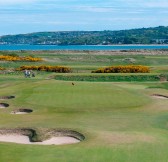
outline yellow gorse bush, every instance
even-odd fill
[[[4,55],[0,55],[0,61],[27,61],[34,62],[43,61],[42,58],[36,58],[29,56],[24,57],[16,56]]]
[[[5,68],[0,67],[0,70],[5,70]]]
[[[71,69],[69,67],[59,66],[53,66],[45,65],[42,65],[38,66],[22,66],[19,68],[15,70],[21,71],[26,70],[36,70],[41,71],[54,72],[63,73],[67,73],[71,72]]]
[[[150,71],[149,67],[140,65],[128,65],[124,66],[122,65],[120,66],[114,66],[102,68],[98,69],[94,71],[91,72],[93,73],[149,73]]]

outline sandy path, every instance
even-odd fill
[[[29,136],[19,135],[0,135],[0,141],[3,142],[9,142],[21,144],[29,144],[44,145],[56,145],[69,144],[78,143],[81,141],[72,137],[53,137],[49,139],[42,142],[30,142],[29,138],[27,137]]]

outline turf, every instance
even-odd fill
[[[102,81],[96,82],[82,81],[74,81],[74,87],[71,81],[65,81],[53,79],[49,79],[51,75],[55,77],[55,74],[40,72],[33,78],[24,78],[23,73],[3,74],[0,75],[0,96],[13,95],[17,97],[13,99],[2,101],[9,104],[9,108],[4,109],[0,109],[0,128],[58,128],[71,129],[80,132],[85,136],[85,140],[77,144],[57,146],[46,146],[26,145],[10,143],[0,142],[0,162],[53,162],[57,161],[62,162],[138,162],[167,162],[168,156],[167,124],[168,118],[168,107],[167,109],[168,100],[163,100],[151,97],[154,93],[168,95],[168,83],[159,81],[145,82],[106,82]],[[16,108],[29,108],[34,110],[33,113],[25,115],[13,115],[9,113]],[[78,61],[75,66],[80,70],[93,69],[87,64],[85,66]],[[108,76],[112,74],[101,74],[101,76]],[[150,65],[155,66],[157,70],[156,62]],[[92,67],[100,66],[99,63]],[[51,57],[46,54],[45,58]],[[162,60],[154,57],[157,61]],[[89,74],[79,74],[84,76]],[[93,76],[98,74],[92,74]]]
[[[1,85],[1,95],[13,94],[17,98],[7,101],[11,106],[7,109],[0,110],[0,127],[3,128],[29,127],[44,128],[69,128],[80,132],[84,134],[86,138],[83,142],[74,145],[56,146],[34,146],[4,143],[0,143],[0,161],[16,161],[20,162],[33,161],[39,162],[54,161],[97,161],[138,161],[157,161],[160,159],[165,162],[167,158],[167,132],[166,128],[167,116],[168,113],[161,109],[155,110],[152,105],[156,102],[148,94],[153,93],[153,89],[148,89],[149,83],[145,84],[129,83],[105,83],[75,82],[75,86],[72,86],[70,82],[51,80],[44,80],[39,78],[35,79],[18,79],[6,81],[3,81]],[[18,107],[33,108],[34,113],[27,115],[14,116],[9,112]],[[163,105],[168,104],[165,100]],[[164,90],[160,89],[161,93]]]

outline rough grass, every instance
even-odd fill
[[[0,64],[2,67],[9,68],[17,68],[24,65],[41,65],[45,64],[52,65],[57,65],[70,66],[73,70],[75,72],[90,72],[100,67],[116,65],[129,65],[131,64],[136,65],[140,65],[151,66],[152,68],[152,72],[166,72],[167,69],[168,71],[167,63],[168,65],[168,59],[167,52],[162,53],[165,55],[156,55],[163,51],[151,51],[144,52],[146,51],[138,52],[134,51],[133,53],[131,52],[113,52],[101,53],[97,52],[93,53],[89,53],[86,51],[71,52],[71,53],[66,52],[64,53],[60,51],[29,51],[15,51],[15,53],[21,56],[24,56],[33,55],[36,57],[41,57],[46,61],[33,63],[31,62],[5,62],[1,61]],[[0,51],[1,55],[7,52],[4,52]],[[157,68],[161,66],[162,64],[162,68]],[[153,52],[153,55],[150,54]],[[138,55],[135,54],[138,53]]]
[[[160,75],[158,74],[125,74],[119,73],[121,74],[83,74],[69,74],[55,75],[55,79],[57,80],[74,81],[84,81],[101,82],[131,82],[129,81],[134,82],[136,81],[141,82],[158,81],[160,81]],[[167,75],[165,75],[165,78],[167,78]]]

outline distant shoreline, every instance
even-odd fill
[[[50,45],[23,45],[23,44],[18,45],[14,45],[10,44],[12,45],[0,45],[0,51],[17,51],[21,50],[30,51],[42,51],[46,50],[53,51],[119,51],[124,50],[122,51],[139,50],[168,50],[168,45],[151,45],[141,44],[121,45],[70,45],[66,46]]]
[[[0,44],[0,46],[105,46],[103,47],[110,46],[168,46],[168,44],[118,44],[104,45],[61,45],[47,44]]]
[[[119,55],[129,56],[130,57],[134,55],[141,55],[146,56],[150,55],[155,56],[168,56],[168,49],[161,49],[143,50],[138,50],[134,49],[136,50],[0,50],[1,54],[9,54],[10,52],[12,53],[25,54],[34,55],[38,56],[39,54],[44,55],[48,54],[57,56],[58,55],[70,55],[68,56],[74,55],[78,56],[83,55],[89,56],[95,55],[100,56],[106,55],[110,56]]]

